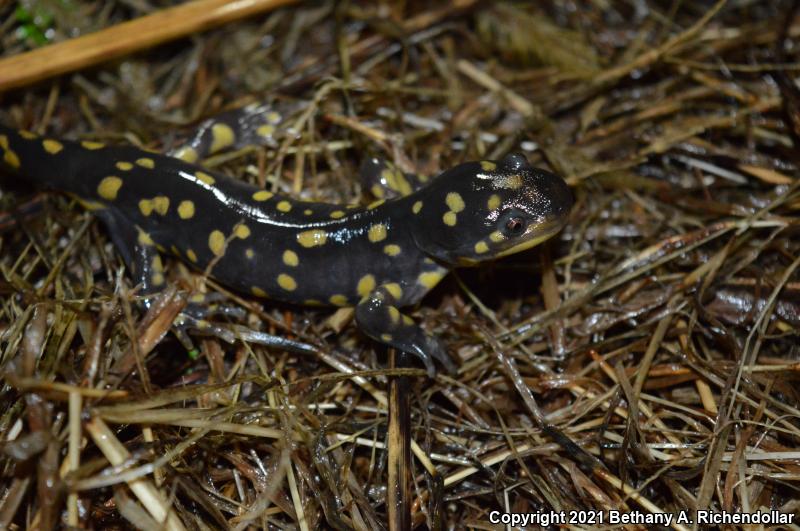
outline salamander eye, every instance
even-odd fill
[[[500,229],[505,236],[514,237],[522,235],[525,231],[527,227],[527,222],[525,218],[517,212],[511,211],[502,216],[500,223]]]

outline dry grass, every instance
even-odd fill
[[[700,509],[800,513],[800,397],[798,393],[800,305],[799,183],[800,93],[792,81],[800,68],[797,46],[781,47],[782,31],[795,43],[800,30],[787,2],[581,2],[575,12],[550,1],[525,6],[462,1],[456,4],[354,2],[291,8],[3,97],[2,122],[58,135],[127,142],[165,151],[185,139],[199,118],[268,96],[293,109],[297,135],[283,137],[279,145],[212,157],[206,164],[276,190],[329,201],[358,198],[357,165],[369,154],[387,157],[405,170],[431,174],[464,160],[492,158],[523,148],[532,162],[566,176],[578,198],[568,228],[542,248],[448,277],[412,314],[445,340],[461,371],[429,381],[420,369],[388,370],[385,353],[356,331],[348,314],[264,304],[228,291],[176,261],[169,261],[170,291],[148,313],[143,312],[103,227],[64,196],[41,195],[3,179],[0,255],[0,367],[4,381],[0,395],[0,527],[49,529],[63,524],[107,528],[178,529],[227,528],[380,529],[386,520],[387,375],[411,376],[413,523],[432,528],[490,528],[488,513],[594,509],[652,512]],[[216,320],[240,337],[232,343],[196,335],[196,360],[168,333],[190,290],[216,292],[247,315],[235,323]],[[56,30],[62,36],[76,23],[88,30],[141,14],[138,2],[77,4]],[[305,354],[259,344],[263,331],[312,346]],[[1,9],[5,54],[19,53],[10,6]]]

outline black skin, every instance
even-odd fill
[[[562,178],[531,166],[523,155],[511,154],[499,161],[468,162],[447,170],[407,196],[363,207],[299,201],[263,191],[251,185],[185,161],[124,146],[108,146],[50,139],[0,126],[0,157],[7,168],[40,186],[73,194],[104,221],[113,239],[147,293],[163,288],[164,280],[159,252],[170,252],[203,271],[210,266],[211,276],[234,289],[281,301],[305,305],[356,306],[356,322],[366,334],[377,341],[418,356],[433,376],[435,358],[449,370],[455,369],[440,342],[428,335],[397,308],[416,304],[454,266],[471,265],[526,249],[555,234],[565,223],[573,203],[572,194]]]

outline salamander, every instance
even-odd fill
[[[366,335],[378,342],[418,356],[433,376],[435,359],[452,371],[453,364],[440,341],[429,335],[398,308],[416,304],[455,266],[472,265],[528,249],[557,233],[565,223],[573,203],[572,192],[561,177],[531,166],[524,156],[512,153],[497,161],[467,162],[448,169],[412,193],[390,200],[379,200],[365,207],[302,201],[268,191],[181,159],[152,153],[130,146],[113,146],[90,141],[67,141],[0,126],[0,159],[7,169],[38,186],[70,193],[104,222],[114,242],[146,292],[158,291],[165,283],[161,252],[171,253],[231,288],[257,296],[302,305],[355,306],[355,322]]]

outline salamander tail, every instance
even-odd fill
[[[87,157],[76,156],[81,151],[90,151],[103,146],[101,144],[89,142],[72,142],[43,137],[28,131],[14,129],[0,124],[0,166],[20,178],[40,187],[52,188],[68,192],[80,193],[80,183],[75,177],[77,168],[76,164]]]

